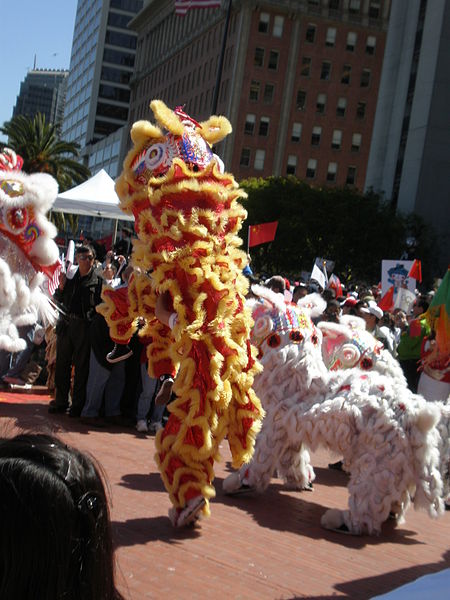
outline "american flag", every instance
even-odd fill
[[[59,263],[58,265],[55,269],[52,276],[48,278],[48,289],[50,296],[53,296],[55,292],[59,285],[60,274],[62,269],[62,263],[59,259]]]
[[[220,0],[175,0],[175,14],[182,16],[185,16],[189,9],[194,8],[218,8],[222,5]]]

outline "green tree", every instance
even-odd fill
[[[417,241],[416,256],[429,265],[432,252],[432,234],[417,215],[406,217],[395,213],[389,204],[372,192],[364,194],[350,188],[315,188],[292,176],[244,180],[241,184],[248,194],[248,199],[243,202],[248,212],[248,218],[243,229],[244,244],[247,245],[248,225],[274,221],[279,222],[275,241],[251,248],[252,268],[255,272],[280,273],[296,279],[302,270],[311,271],[315,257],[319,256],[335,261],[335,272],[347,283],[361,281],[376,283],[381,278],[381,260],[400,258],[405,250],[405,241],[412,230]]]
[[[10,147],[24,159],[23,169],[26,173],[41,172],[49,173],[58,181],[60,193],[85,181],[90,175],[90,170],[79,161],[79,144],[68,142],[60,139],[58,126],[47,122],[44,115],[38,113],[32,118],[20,114],[4,124],[0,129],[1,133],[8,137],[8,143],[1,145]]]

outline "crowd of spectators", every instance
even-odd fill
[[[46,329],[44,345],[44,328],[37,325],[22,333],[28,344],[23,352],[15,354],[0,352],[0,376],[5,384],[24,385],[28,382],[21,378],[25,365],[41,343],[40,360],[34,361],[38,377],[42,368],[46,378],[44,382],[55,395],[49,406],[49,414],[65,413],[87,425],[102,427],[110,425],[134,426],[141,433],[156,433],[163,425],[167,415],[165,406],[156,400],[164,382],[151,378],[147,373],[146,340],[135,335],[130,342],[129,351],[116,362],[108,360],[114,353],[114,344],[110,337],[106,320],[96,310],[104,286],[119,288],[127,285],[132,268],[129,264],[131,248],[131,232],[125,229],[115,246],[103,256],[103,262],[97,260],[94,244],[83,243],[76,248],[74,267],[62,274],[54,298],[61,311],[56,327]],[[315,280],[293,282],[279,274],[266,279],[255,277],[251,271],[247,275],[252,283],[266,285],[290,302],[297,302],[306,295],[313,292],[320,293],[326,301],[326,309],[318,319],[339,323],[342,314],[352,314],[364,319],[368,331],[399,361],[411,390],[417,393],[420,374],[419,366],[425,340],[429,339],[430,331],[426,321],[419,318],[427,309],[430,298],[417,293],[415,302],[407,315],[400,307],[385,313],[378,305],[381,294],[379,286],[361,284],[339,289],[340,296],[332,286],[323,290]]]

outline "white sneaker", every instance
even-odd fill
[[[238,495],[243,494],[255,492],[255,488],[249,485],[246,477],[241,477],[240,471],[235,471],[225,478],[222,485],[224,493],[228,495]]]
[[[155,434],[160,430],[164,428],[164,427],[161,422],[157,421],[159,422],[151,422],[149,425],[148,429],[149,433],[154,434]]]
[[[140,419],[142,420],[138,420],[136,426],[136,430],[139,432],[148,432],[148,430],[147,421],[144,419]]]
[[[155,398],[155,405],[160,406],[167,405],[170,400],[172,392],[172,388],[174,383],[173,377],[168,377],[163,381],[160,389],[157,394]]]
[[[193,523],[198,519],[203,508],[206,504],[206,500],[201,496],[197,496],[188,501],[187,505],[182,509],[177,509],[173,506],[169,511],[169,517],[174,527],[181,528]]]

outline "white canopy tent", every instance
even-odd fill
[[[53,211],[98,217],[109,218],[119,220],[134,221],[134,217],[126,214],[119,208],[119,198],[116,193],[114,188],[115,184],[113,180],[103,168],[95,175],[83,183],[69,190],[58,195],[52,209]]]

